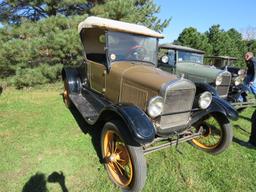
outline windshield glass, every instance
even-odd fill
[[[155,65],[157,61],[156,55],[157,53],[157,40],[156,38],[138,35],[125,33],[115,32],[108,32],[108,37],[107,41],[108,41],[107,45],[108,49],[108,57],[110,62],[119,61],[142,61],[151,63]]]
[[[191,62],[196,63],[203,64],[203,54],[194,53],[190,52],[182,51],[178,51],[178,57],[177,61],[180,62]]]

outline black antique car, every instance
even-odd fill
[[[193,82],[182,77],[181,78],[157,68],[157,59],[158,39],[164,37],[160,34],[143,26],[97,17],[89,17],[79,24],[79,32],[85,52],[85,62],[80,66],[71,68],[67,67],[63,69],[62,76],[64,83],[64,102],[69,107],[75,107],[79,112],[87,124],[94,126],[100,136],[101,160],[104,164],[111,181],[124,191],[140,191],[143,187],[146,179],[147,167],[144,155],[162,149],[188,141],[198,148],[213,154],[221,153],[232,143],[232,129],[228,117],[237,118],[236,111],[225,107],[225,103],[217,97],[213,96],[210,92],[197,89]]]
[[[251,94],[249,94],[249,89],[245,86],[243,82],[246,76],[246,69],[242,69],[238,67],[235,66],[235,62],[237,61],[237,58],[228,56],[206,56],[205,59],[205,63],[215,67],[219,69],[225,70],[230,72],[232,76],[231,84],[229,90],[229,92],[227,98],[228,101],[231,102],[234,107],[239,110],[239,111],[248,107],[252,107],[256,106],[256,101],[255,97]]]

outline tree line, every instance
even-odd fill
[[[92,15],[124,21],[141,24],[160,32],[167,27],[171,19],[161,20],[155,14],[160,12],[160,8],[151,0],[89,0],[87,1],[81,0],[4,0],[0,2],[0,21],[3,25],[0,29],[0,79],[4,79],[8,84],[17,86],[17,88],[28,87],[40,84],[57,82],[60,78],[60,75],[63,65],[80,65],[83,61],[83,52],[77,32],[77,26],[79,22]],[[185,29],[174,43],[188,46],[206,51],[207,54],[216,55],[227,55],[239,57],[248,49],[255,51],[255,40],[246,41],[242,39],[241,34],[234,29],[223,31],[218,25],[210,28],[208,32],[202,33],[198,32],[195,28],[189,28]]]
[[[239,67],[244,67],[245,69],[244,56],[245,52],[250,51],[256,53],[256,36],[250,36],[250,38],[243,38],[242,33],[238,32],[236,29],[232,28],[226,31],[222,29],[220,25],[214,25],[209,28],[209,30],[203,33],[197,31],[197,29],[192,27],[186,28],[182,31],[177,40],[174,41],[175,44],[187,46],[205,51],[207,56],[230,56],[235,57],[239,60],[235,63]],[[255,31],[250,30],[252,35]]]

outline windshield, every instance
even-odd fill
[[[190,52],[182,51],[178,51],[178,57],[177,62],[191,62],[201,64],[203,64],[203,54],[194,53]]]
[[[142,61],[151,63],[155,65],[157,61],[156,55],[157,53],[157,38],[131,34],[126,33],[114,32],[108,32],[107,44],[108,52],[108,58],[110,62],[119,61]]]

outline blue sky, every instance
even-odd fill
[[[156,4],[160,6],[160,13],[157,15],[162,19],[172,17],[172,20],[169,25],[164,31],[165,39],[160,42],[169,42],[175,40],[184,28],[191,26],[197,28],[200,32],[204,32],[208,30],[211,25],[216,24],[220,24],[222,28],[226,30],[232,28],[234,28],[241,32],[249,26],[256,27],[256,0],[195,0],[154,0]]]

